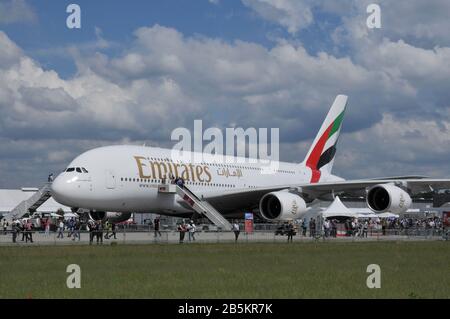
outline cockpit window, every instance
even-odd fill
[[[66,172],[73,172],[75,169],[76,168],[67,168]]]
[[[81,168],[77,167],[76,170],[79,174],[80,173],[82,172],[81,169]]]
[[[83,173],[88,173],[88,172],[84,167],[80,168],[82,169]]]

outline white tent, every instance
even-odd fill
[[[382,218],[399,218],[399,215],[388,212],[386,212],[384,213],[378,214],[377,217]]]
[[[334,200],[330,206],[322,212],[322,214],[323,218],[338,217],[348,217],[353,218],[358,216],[343,204],[338,196],[336,196]]]
[[[374,213],[358,213],[357,216],[359,218],[378,218],[378,215]]]
[[[74,217],[78,218],[79,216],[77,214],[71,213],[64,213],[64,218],[70,218]]]

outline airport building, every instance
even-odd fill
[[[26,202],[32,198],[39,190],[39,188],[24,187],[20,189],[0,189],[0,214],[4,216],[17,209],[20,204]],[[43,213],[50,213],[55,212],[61,209],[65,212],[71,212],[71,208],[60,204],[55,201],[50,195],[39,206],[36,203],[36,212]]]

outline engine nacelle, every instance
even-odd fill
[[[396,213],[403,213],[407,211],[411,206],[412,200],[409,194],[402,189],[398,187],[391,184],[380,184],[374,186],[368,191],[367,198],[367,204],[369,208],[373,211],[377,213],[389,212]]]
[[[95,221],[100,220],[104,222],[104,221],[108,221],[114,223],[119,223],[127,220],[131,217],[131,213],[110,212],[94,211],[96,212],[93,211],[89,212],[89,217]]]
[[[306,203],[304,199],[298,195],[287,192],[281,191],[276,192],[272,192],[265,195],[261,198],[259,207],[261,215],[268,220],[291,220],[299,218],[307,211]]]

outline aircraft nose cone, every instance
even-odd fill
[[[52,197],[58,202],[62,204],[63,204],[68,201],[67,200],[70,195],[70,184],[62,176],[58,176],[52,183],[51,188]]]

